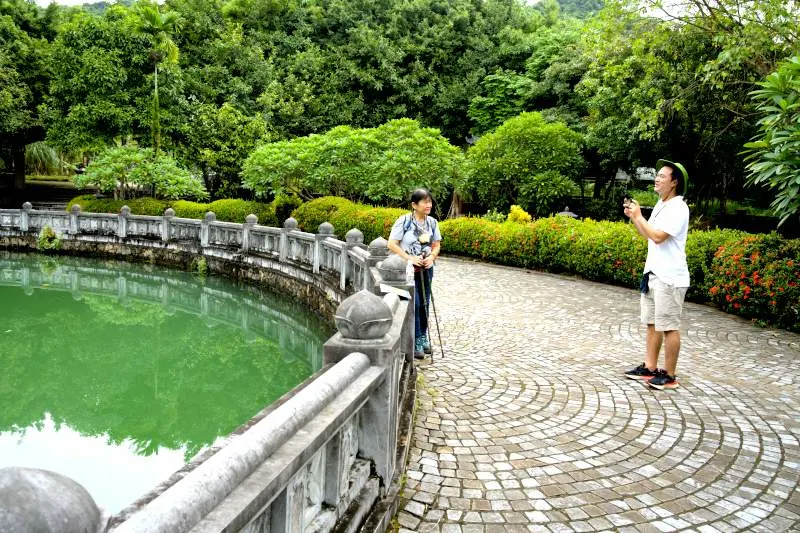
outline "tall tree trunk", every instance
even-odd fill
[[[155,64],[154,89],[153,107],[152,114],[153,112],[152,121],[152,131],[154,150],[154,158],[158,157],[160,145],[160,110],[158,86],[158,63]]]

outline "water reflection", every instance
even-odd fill
[[[42,257],[0,252],[0,406],[0,467],[16,464],[60,471],[85,485],[101,505],[114,512],[146,491],[216,439],[228,433],[321,367],[322,345],[329,332],[315,317],[294,303],[224,279],[209,277],[201,283],[191,274],[138,265],[82,259]]]

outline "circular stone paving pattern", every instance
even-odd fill
[[[481,532],[508,531],[800,531],[800,336],[783,331],[762,329],[709,307],[688,303],[684,310],[678,389],[657,391],[621,375],[643,360],[645,329],[638,321],[638,292],[566,277],[453,259],[439,261],[434,279],[434,302],[444,347],[444,359],[433,327],[434,359],[418,363],[420,405],[398,520],[401,531]]]

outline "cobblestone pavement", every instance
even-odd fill
[[[420,361],[419,410],[398,520],[402,531],[471,532],[584,531],[800,531],[800,335],[759,328],[709,307],[688,303],[684,308],[678,390],[656,391],[621,374],[643,360],[645,328],[638,323],[637,291],[565,277],[454,259],[439,261],[434,280],[434,303],[440,325],[445,358],[434,345],[434,361]]]

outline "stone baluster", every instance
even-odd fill
[[[217,219],[214,213],[210,211],[205,214],[205,218],[201,221],[200,238],[200,243],[201,247],[205,247],[209,246],[210,238],[210,224]]]
[[[69,234],[73,235],[77,235],[80,231],[79,224],[79,219],[81,208],[79,204],[73,204],[70,210],[69,221]]]
[[[162,218],[162,233],[161,237],[163,242],[168,242],[170,238],[170,229],[171,219],[175,217],[175,212],[173,208],[168,208],[165,212]]]
[[[254,214],[250,214],[245,217],[245,222],[242,227],[242,242],[241,249],[244,254],[250,249],[250,235],[253,228],[256,224],[258,220],[257,216]]]
[[[30,212],[32,209],[32,204],[29,202],[25,202],[22,207],[22,210],[20,216],[20,231],[25,232],[29,231],[30,223]]]
[[[350,250],[356,247],[363,247],[363,233],[355,227],[347,232],[345,239],[345,247],[342,254],[340,269],[340,288],[345,290],[346,286],[347,278],[352,275],[349,268],[349,250]],[[355,281],[354,279],[354,289],[355,287]]]
[[[318,232],[315,236],[314,252],[313,257],[313,272],[316,274],[320,272],[322,265],[324,250],[323,245],[323,241],[328,238],[335,238],[333,225],[327,222],[323,222],[318,228]]]
[[[117,234],[118,238],[123,239],[127,238],[128,224],[128,218],[130,215],[130,209],[126,204],[120,209],[120,213],[118,215],[118,221]]]
[[[289,241],[288,237],[290,232],[297,229],[297,222],[295,218],[289,217],[284,223],[281,233],[279,249],[279,259],[281,262],[285,262],[289,254]]]
[[[401,289],[407,292],[409,297],[409,303],[413,310],[415,294],[413,280],[409,285],[406,275],[407,261],[395,254],[391,254],[388,258],[378,263],[377,268],[382,283],[394,287]],[[401,344],[401,349],[405,355],[406,361],[413,362],[414,340],[414,315],[413,312],[406,315]]]
[[[400,301],[396,295],[390,294],[382,298],[366,290],[361,290],[342,301],[334,315],[338,332],[324,344],[324,364],[336,363],[356,351],[368,356],[372,365],[384,368],[386,375],[382,384],[370,397],[361,413],[358,447],[364,458],[374,461],[376,473],[382,478],[381,490],[383,494],[394,475],[398,425],[399,376],[402,362],[399,344],[402,326],[402,316],[408,314],[408,302]]]

